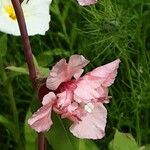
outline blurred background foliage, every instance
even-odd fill
[[[132,134],[138,146],[146,145],[150,143],[150,59],[150,0],[128,0],[124,1],[118,0],[101,0],[95,5],[87,7],[80,7],[75,0],[53,0],[52,4],[50,7],[51,18],[50,27],[45,36],[40,36],[38,35],[30,38],[31,43],[35,57],[40,66],[50,68],[60,59],[64,57],[66,58],[73,54],[81,54],[90,60],[90,64],[86,67],[86,72],[96,67],[109,62],[117,58],[121,58],[121,64],[119,70],[118,76],[114,84],[110,89],[110,94],[112,97],[111,102],[106,106],[108,111],[108,120],[106,130],[106,136],[101,140],[88,142],[80,140],[81,145],[77,148],[71,148],[75,150],[84,150],[87,144],[90,150],[108,150],[123,150],[125,149],[113,148],[109,143],[115,143],[115,138],[112,142],[113,137],[118,138],[115,133],[116,128],[122,132],[127,132]],[[32,114],[28,111],[31,104],[35,97],[32,91],[31,84],[25,70],[20,73],[11,71],[5,68],[9,66],[25,67],[25,62],[20,37],[14,37],[10,35],[5,35],[4,33],[0,33],[0,115],[0,150],[14,150],[18,149],[20,150],[25,149],[35,149],[36,138],[36,134],[30,130],[25,122],[27,114]],[[53,146],[64,138],[58,135],[62,131],[57,123],[54,128],[46,135],[50,137],[48,140],[52,145],[48,145],[49,149],[58,149]],[[131,150],[138,149],[136,145],[134,148],[130,148]],[[146,150],[148,150],[147,146],[140,149]],[[59,120],[56,115],[54,119]],[[77,138],[72,140],[77,142]],[[49,135],[52,131],[52,137]],[[64,127],[65,132],[67,132]]]

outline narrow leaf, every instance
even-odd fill
[[[7,69],[14,72],[22,74],[24,74],[28,75],[28,69],[26,68],[13,66],[9,66],[5,68]]]
[[[7,35],[5,34],[1,36],[0,39],[0,56],[2,57],[6,55],[7,49]]]
[[[5,116],[1,115],[0,116],[0,124],[1,124],[9,130],[12,134],[12,135],[16,135],[14,134],[15,130],[15,126],[14,123],[6,118]]]

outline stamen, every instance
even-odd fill
[[[16,20],[16,15],[14,9],[12,5],[9,5],[4,8],[6,12],[12,20]]]
[[[85,105],[84,108],[87,112],[91,113],[93,111],[94,107],[95,106],[91,103],[89,103]]]

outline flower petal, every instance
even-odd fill
[[[38,34],[44,35],[45,33],[49,28],[50,17],[49,12],[49,6],[52,0],[29,0],[27,3],[27,0],[24,0],[22,4],[22,6],[24,13],[26,21],[27,28],[29,35],[33,35]]]
[[[119,66],[120,60],[121,59],[118,59],[114,61],[105,65],[98,67],[92,71],[87,74],[93,76],[100,78],[99,79],[100,83],[101,81],[102,86],[107,87],[108,87],[113,84],[114,81],[117,74],[117,70]]]
[[[97,78],[94,78],[94,77],[90,79],[88,78],[83,78],[79,81],[78,81],[76,85],[77,85],[77,87],[74,91],[74,100],[79,103],[83,102],[86,103],[90,102],[93,99],[97,99],[99,98],[101,93],[97,93],[99,92],[95,89],[97,88],[101,85],[98,83],[97,82]]]
[[[77,122],[79,123],[75,123],[70,127],[70,131],[74,134],[73,135],[79,138],[86,139],[100,139],[104,137],[105,133],[106,120],[107,116],[107,111],[105,107],[100,103],[97,103],[95,106],[95,107],[91,113],[87,113],[87,115],[82,117],[81,119],[82,121]]]
[[[74,76],[75,79],[79,79],[82,74],[84,71],[83,69],[79,69],[81,70],[77,70],[79,71],[75,73]]]
[[[53,104],[55,102],[53,101],[57,99],[55,98],[57,98],[53,92],[50,92],[44,96],[43,99],[42,104],[44,105],[51,104],[49,103]]]
[[[51,115],[52,107],[55,102],[56,98],[55,94],[53,92],[49,92],[48,94],[43,97],[43,101],[42,102],[43,106],[39,109],[38,110],[38,111],[34,113],[30,119],[29,118],[28,123],[31,127],[32,128],[36,130],[37,132],[41,132],[49,130],[52,124]]]
[[[41,107],[38,111],[33,114],[31,118],[29,118],[28,123],[31,127],[32,128],[38,132],[43,132],[49,130],[52,124],[52,121],[50,117],[51,117],[51,113],[52,107],[51,105],[45,105]]]
[[[51,90],[56,90],[61,83],[66,81],[70,79],[70,76],[68,76],[67,68],[67,64],[65,59],[61,59],[58,63],[55,63],[57,64],[53,66],[52,70],[51,70],[49,75],[46,81],[46,85],[48,89],[49,88]]]
[[[49,6],[51,2],[51,0],[31,0],[27,2],[27,0],[24,0],[21,5],[23,10],[27,28],[28,34],[31,35],[39,34],[44,35],[45,33],[49,28],[50,15],[49,14]],[[20,34],[20,31],[18,25],[17,19],[12,19],[9,13],[12,13],[13,8],[12,4],[10,0],[4,0],[0,2],[0,31],[17,36],[21,35]],[[5,10],[8,6],[8,12]]]
[[[103,87],[97,77],[95,77],[90,75],[86,75],[84,76],[76,83],[77,87],[74,91],[74,99],[75,101],[80,103],[82,102],[87,103],[92,101],[93,99],[98,100],[98,99],[102,101],[106,99],[107,99],[108,95],[108,90],[104,87]]]
[[[91,101],[93,99],[97,101],[106,102],[108,102],[108,91],[107,87],[111,85],[114,81],[117,74],[117,70],[119,66],[120,60],[118,59],[110,63],[103,66],[99,67],[88,73],[82,77],[76,82],[77,87],[74,91],[74,99],[75,101],[80,103],[82,102],[87,103]]]
[[[61,108],[65,107],[70,105],[72,100],[73,95],[74,94],[70,91],[67,90],[59,94],[57,94],[58,98],[57,102],[57,106]]]
[[[98,1],[96,0],[77,0],[79,4],[83,6],[88,5],[94,4]]]
[[[83,69],[82,68],[86,66],[89,62],[89,61],[85,59],[82,55],[72,55],[69,60],[68,65],[68,72],[72,75],[70,76],[74,76],[76,79],[80,77],[80,76],[83,72]]]
[[[83,115],[79,112],[81,111],[77,108],[79,108],[78,103],[74,102],[67,107],[65,109],[64,113],[61,114],[61,118],[68,118],[68,119],[73,121],[74,122],[78,122],[79,120],[80,114]]]
[[[12,4],[10,0],[1,0],[0,3],[0,23],[1,21],[0,26],[0,31],[11,34],[15,35],[19,35],[20,33],[18,25],[17,20],[14,20],[10,18],[8,13],[7,12],[7,8],[9,12],[10,8],[13,12],[14,15],[14,13]]]
[[[61,83],[71,80],[72,76],[75,76],[75,78],[79,78],[83,71],[82,69],[89,61],[85,59],[82,55],[72,55],[69,60],[68,64],[67,64],[65,59],[61,59],[58,63],[55,64],[57,65],[54,65],[48,77],[46,82],[47,88],[49,88],[51,90],[56,90]]]

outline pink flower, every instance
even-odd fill
[[[107,111],[103,104],[104,103],[109,103],[108,88],[114,81],[117,74],[117,70],[119,66],[120,60],[118,59],[110,63],[100,67],[98,67],[92,71],[87,73],[81,77],[83,70],[82,68],[90,62],[81,55],[72,55],[67,64],[65,59],[61,59],[52,69],[46,81],[46,85],[50,92],[43,97],[42,106],[28,121],[29,125],[38,132],[43,132],[49,130],[52,124],[51,115],[52,110],[61,115],[62,118],[66,118],[70,119],[73,123],[70,128],[70,130],[74,136],[81,138],[94,139],[101,139],[105,134],[105,130],[107,114]]]
[[[96,0],[77,0],[80,5],[83,6],[94,4],[98,1]]]

